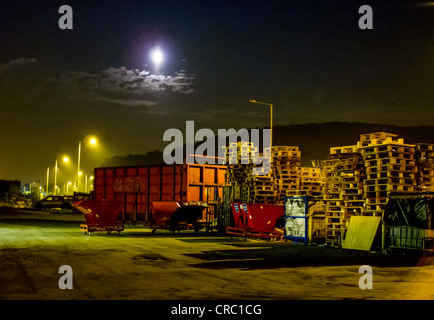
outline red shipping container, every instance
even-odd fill
[[[94,168],[94,192],[95,200],[114,200],[121,201],[123,205],[123,220],[126,221],[148,223],[152,209],[152,201],[172,201],[187,202],[200,201],[205,202],[212,196],[214,196],[213,192],[208,192],[208,187],[223,186],[226,166],[216,165],[183,164],[185,165],[159,165]]]

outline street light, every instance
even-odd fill
[[[86,173],[85,178],[85,193],[89,192],[88,191],[88,176]],[[94,176],[90,175],[92,176],[89,176],[89,180],[91,181],[91,184],[94,179]],[[89,185],[92,187],[93,185],[94,184]]]
[[[272,143],[272,139],[273,121],[273,104],[261,102],[259,102],[255,100],[249,100],[249,102],[257,104],[267,105],[270,106],[270,150],[271,152]]]
[[[48,197],[49,185],[49,167],[47,167],[47,181],[46,190],[46,194]]]
[[[77,176],[77,180],[76,189],[79,193],[80,189],[80,177],[81,173],[80,170],[81,152],[81,148],[82,142],[80,139],[79,143],[78,152],[78,159]],[[94,137],[89,137],[89,136],[84,139],[85,142],[88,142],[88,145],[91,146],[95,146],[97,143],[97,139]]]
[[[54,191],[54,195],[56,195],[56,191],[58,188],[57,184],[58,172],[58,161],[56,157],[55,168],[55,174]],[[69,162],[69,158],[66,156],[64,156],[62,160],[63,160],[64,163],[68,163]]]

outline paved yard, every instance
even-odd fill
[[[1,210],[0,215],[0,299],[8,300],[13,299],[122,299],[130,300],[141,299],[238,299],[418,299],[434,299],[434,269],[432,257],[413,254],[384,254],[343,250],[321,246],[308,246],[286,242],[272,242],[260,240],[247,240],[203,233],[198,235],[185,231],[173,236],[161,229],[154,234],[148,229],[138,226],[127,226],[120,236],[96,233],[92,236],[83,235],[78,227],[83,219],[82,214],[53,214],[38,212]],[[362,274],[358,273],[360,265],[370,265],[373,270],[373,289],[359,289],[359,280]],[[59,267],[67,265],[72,268],[72,290],[59,288]]]

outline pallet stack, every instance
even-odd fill
[[[419,143],[415,146],[416,168],[417,191],[424,192],[434,192],[434,145],[426,143]]]
[[[318,196],[322,195],[324,181],[323,180],[322,170],[320,168],[308,167],[298,167],[299,175],[299,191],[306,195],[314,196]]]
[[[277,193],[274,189],[273,177],[270,169],[267,173],[267,163],[255,164],[261,154],[258,154],[258,149],[250,142],[240,142],[236,143],[231,143],[226,149],[226,161],[228,164],[225,177],[226,184],[234,186],[240,185],[248,187],[250,200],[254,203],[275,203]],[[254,175],[254,169],[261,172],[261,175]],[[272,167],[271,166],[270,162],[268,162],[268,168]],[[236,164],[231,164],[231,162],[235,162],[236,158]],[[262,161],[270,161],[268,158]]]
[[[407,144],[395,134],[383,132],[361,134],[359,140],[353,145],[330,148],[329,158],[321,162],[320,167],[301,167],[300,149],[295,146],[275,146],[268,150],[271,154],[269,166],[262,164],[256,164],[259,155],[257,147],[250,143],[231,143],[226,152],[227,163],[236,160],[237,164],[229,164],[226,173],[226,184],[248,186],[251,203],[276,203],[283,204],[285,196],[313,196],[322,200],[325,205],[325,221],[326,243],[333,246],[341,246],[351,217],[355,215],[372,216],[382,216],[391,192],[434,192],[434,144],[421,143],[415,144]],[[264,175],[254,175],[253,170],[261,167]],[[264,171],[271,167],[269,172]]]
[[[372,216],[381,216],[387,204],[389,192],[412,192],[416,191],[416,173],[415,150],[415,145],[405,144],[403,140],[396,135],[384,132],[378,132],[369,134],[362,134],[358,143],[358,147],[363,157],[366,170],[366,178],[363,185],[364,189],[365,207],[363,215]]]
[[[300,156],[300,151],[298,146],[273,146],[271,150],[272,160],[272,173],[274,180],[274,184],[277,195],[277,203],[283,204],[287,191],[299,190],[299,170],[301,157]]]
[[[274,188],[273,178],[270,173],[266,175],[253,175],[248,178],[246,182],[250,189],[251,198],[253,203],[257,203],[272,204],[276,203],[276,199],[277,193]]]
[[[225,181],[227,185],[239,185],[244,183],[247,177],[252,170],[253,162],[256,158],[257,154],[257,148],[252,143],[240,141],[236,143],[230,143],[226,150],[225,156],[226,158],[226,162],[228,165],[228,169],[225,174]]]
[[[324,175],[323,199],[326,205],[325,219],[326,239],[327,244],[333,246],[340,246],[349,224],[350,216],[360,214],[363,209],[363,184],[364,174],[363,159],[356,146],[352,145],[350,146],[336,147],[330,148],[330,152],[329,159],[324,161],[324,165],[323,169]]]

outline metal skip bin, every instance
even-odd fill
[[[90,235],[96,231],[106,231],[110,234],[112,232],[117,232],[117,235],[124,230],[124,225],[121,218],[122,216],[123,205],[121,201],[108,201],[86,200],[76,202],[72,205],[85,215],[86,224],[79,225],[84,234],[88,233]]]
[[[152,203],[158,201],[163,201],[185,203],[195,201],[209,202],[210,198],[209,189],[212,187],[217,189],[216,195],[222,195],[222,187],[225,181],[225,175],[226,165],[211,165],[185,164],[183,165],[149,165],[139,166],[94,168],[94,194],[95,200],[117,200],[123,202],[123,210],[122,219],[126,222],[131,224],[135,223],[147,225],[151,223]],[[211,210],[204,210],[202,220],[212,219]]]
[[[198,201],[185,203],[174,201],[153,201],[152,206],[152,223],[151,228],[153,229],[153,233],[158,229],[169,229],[173,234],[176,230],[187,229],[192,226],[197,234],[202,227],[201,219],[203,214],[203,210],[208,207],[206,203]]]
[[[248,237],[270,238],[279,239],[283,236],[283,232],[279,227],[279,220],[281,220],[284,215],[284,206],[280,205],[262,204],[256,203],[252,204],[238,203],[232,203],[233,225],[226,228],[226,233],[233,235]]]

